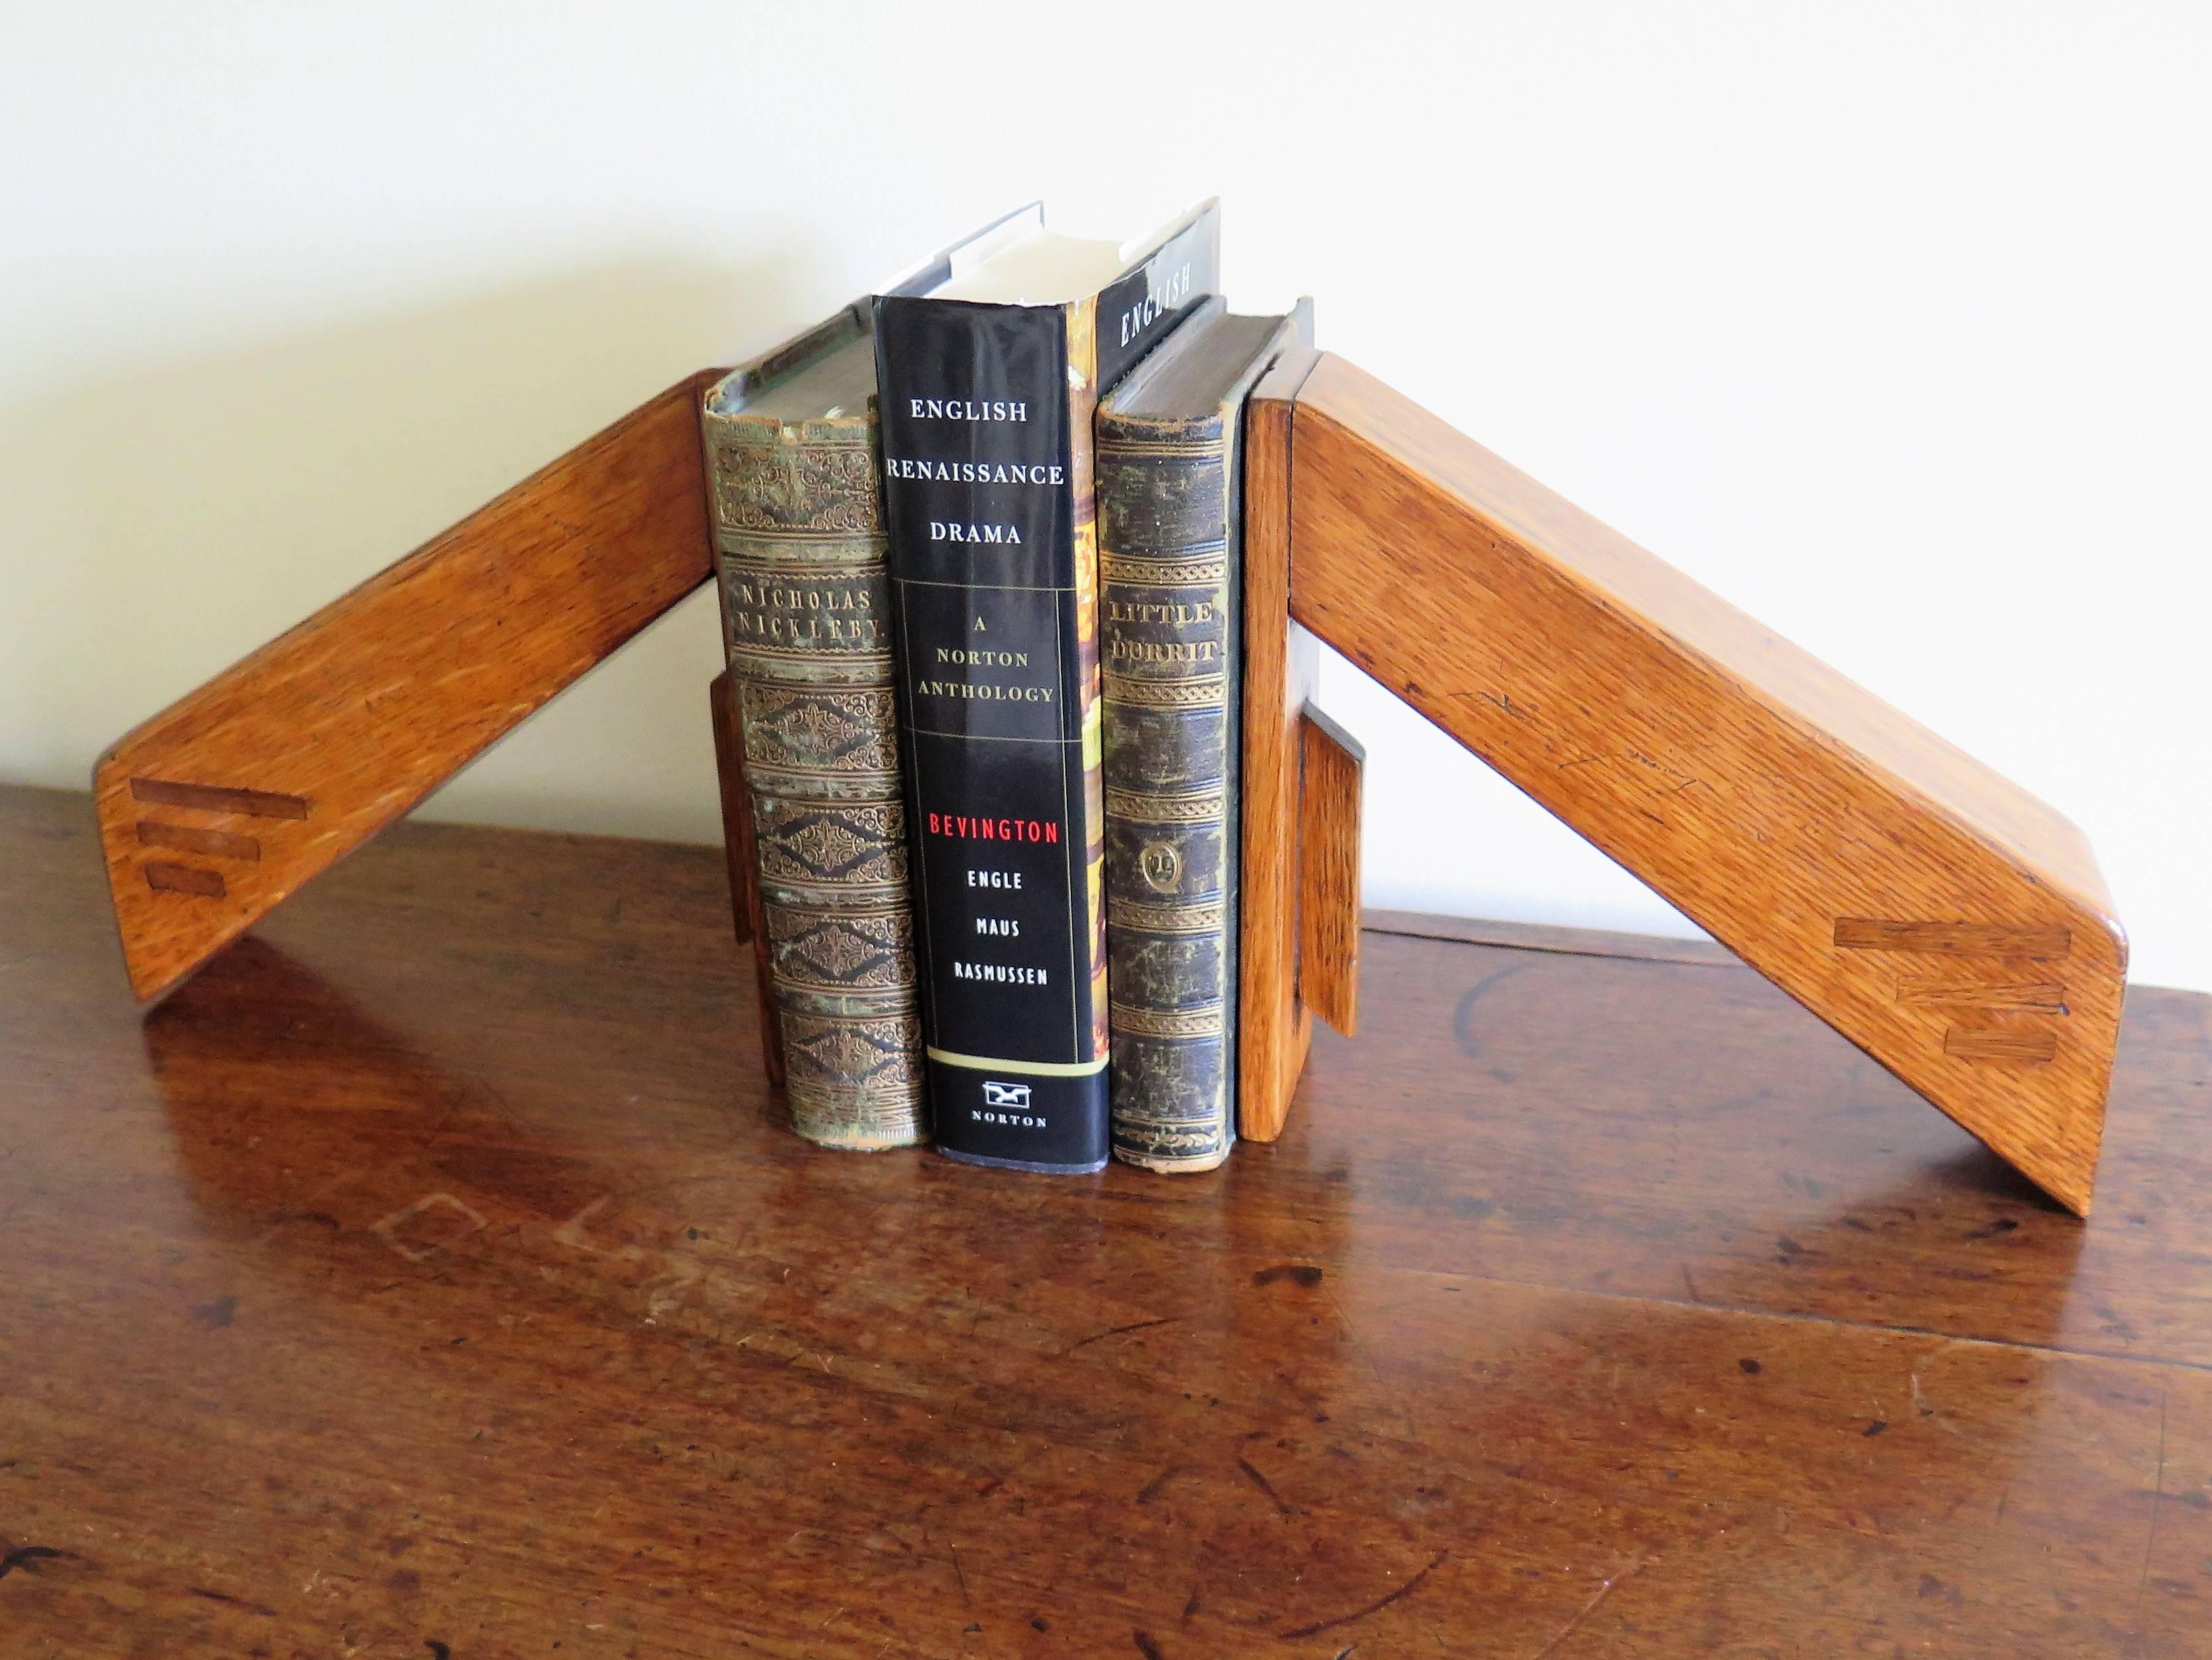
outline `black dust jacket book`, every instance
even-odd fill
[[[1109,1156],[1099,612],[1091,430],[1097,400],[1218,288],[1218,210],[1211,201],[1131,250],[1053,237],[1036,221],[1005,227],[999,245],[875,298],[884,489],[923,1006],[926,1068],[938,1146],[954,1158],[1055,1173],[1099,1170]]]

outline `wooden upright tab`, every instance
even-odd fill
[[[1357,662],[2073,1210],[2087,1211],[2123,997],[2126,942],[2089,849],[2075,827],[2045,806],[1342,360],[1324,355],[1294,387],[1263,386],[1249,420],[1251,489],[1282,491],[1281,501],[1248,503],[1255,526],[1283,526],[1291,617]],[[1443,841],[1439,857],[1480,857]],[[1255,611],[1255,645],[1273,637]]]
[[[690,376],[131,732],[100,758],[93,781],[111,887],[132,988],[142,1000],[161,995],[328,866],[408,811],[454,772],[704,581],[710,571],[696,399],[720,371]]]
[[[1346,1037],[1356,1036],[1359,941],[1362,927],[1359,856],[1364,747],[1319,708],[1308,707],[1299,721],[1300,813],[1297,966],[1297,997],[1318,1017]]]

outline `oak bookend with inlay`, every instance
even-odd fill
[[[1250,417],[1248,516],[1286,544],[1289,615],[1455,737],[2063,1202],[2085,1213],[2091,1196],[2124,992],[2125,941],[2103,880],[2080,832],[2048,807],[1340,358],[1323,355],[1292,384],[1261,387]]]
[[[504,733],[708,578],[708,559],[696,403],[708,371],[665,392],[132,731],[100,760],[93,782],[110,884],[132,988],[142,1000],[161,996],[331,863],[397,819]]]

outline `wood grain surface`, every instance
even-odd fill
[[[1315,1015],[1346,1037],[1356,1035],[1360,929],[1360,858],[1364,747],[1323,712],[1309,705],[1299,724],[1300,781],[1297,995]]]
[[[2212,1643],[2212,999],[2138,989],[2120,1043],[2096,1215],[2077,1221],[1761,978],[1738,966],[1643,958],[1370,932],[1360,1037],[1322,1033],[1286,1131],[1204,1177],[1033,1179],[912,1152],[830,1156],[789,1135],[762,1079],[750,956],[732,941],[720,851],[409,824],[365,848],[142,1020],[118,976],[90,808],[82,794],[0,791],[0,1654],[32,1656],[510,1657],[1142,1657],[2208,1656]]]
[[[1287,350],[1260,380],[1247,404],[1244,454],[1243,796],[1240,805],[1237,1116],[1241,1137],[1267,1141],[1281,1134],[1312,1037],[1312,1015],[1298,997],[1297,963],[1303,711],[1318,693],[1318,654],[1311,636],[1290,618],[1290,453],[1291,414],[1299,387],[1321,356],[1308,347]]]
[[[1252,477],[1286,442],[1291,615],[1491,764],[2063,1202],[2087,1209],[2123,996],[2126,943],[2087,846],[2070,823],[1340,358],[1324,354],[1295,392],[1287,430],[1273,391],[1263,386],[1252,416]],[[1950,993],[1930,999],[1923,982],[1940,970]],[[2034,1001],[2020,992],[2026,983],[2061,988]],[[1444,839],[1439,859],[1467,854]]]
[[[696,401],[717,372],[705,371],[672,388],[132,731],[101,757],[94,776],[117,922],[132,987],[142,999],[158,997],[329,866],[408,811],[458,769],[705,580],[710,569]]]

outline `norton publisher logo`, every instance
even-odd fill
[[[1030,1113],[1031,1086],[1025,1084],[1010,1084],[994,1080],[984,1080],[981,1085],[983,1109],[971,1110],[971,1119],[976,1122],[1026,1128],[1046,1128],[1046,1119]]]

